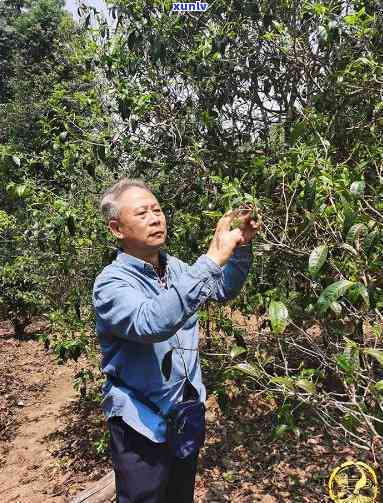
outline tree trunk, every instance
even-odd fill
[[[24,319],[16,318],[12,320],[13,328],[14,326],[15,335],[17,339],[21,340],[25,339],[25,329],[27,325],[28,325],[30,321],[29,319]]]

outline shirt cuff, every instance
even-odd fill
[[[222,276],[222,267],[217,264],[216,262],[206,255],[203,255],[199,257],[198,262],[200,264],[206,265],[209,272],[213,274],[213,276],[218,277]]]

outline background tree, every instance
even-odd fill
[[[95,224],[95,203],[99,190],[95,175],[96,169],[103,170],[103,161],[107,162],[109,141],[108,122],[104,119],[94,87],[94,76],[88,61],[93,46],[87,41],[85,29],[77,26],[63,8],[63,1],[41,0],[21,4],[8,2],[0,4],[4,14],[3,23],[2,54],[8,55],[4,64],[0,126],[0,170],[3,182],[0,191],[2,225],[0,229],[2,242],[0,279],[1,289],[0,299],[3,315],[13,321],[17,335],[21,335],[33,315],[44,315],[52,321],[52,342],[61,356],[68,354],[77,355],[85,348],[84,324],[91,311],[83,307],[90,302],[90,286],[94,273],[93,268],[100,269],[97,233],[105,234],[104,228]],[[96,262],[86,259],[89,249]],[[103,254],[107,237],[103,239]]]
[[[254,243],[255,261],[245,289],[228,307],[259,316],[256,341],[228,316],[227,307],[208,306],[199,316],[209,335],[210,346],[217,345],[225,357],[215,369],[214,387],[222,406],[227,402],[227,380],[237,380],[244,392],[253,387],[270,390],[280,406],[275,435],[297,431],[297,412],[306,410],[318,416],[330,430],[345,432],[353,442],[369,450],[372,438],[382,432],[382,242],[383,188],[382,109],[382,8],[379,2],[354,0],[313,2],[290,0],[247,2],[216,0],[205,13],[170,13],[172,1],[120,1],[110,4],[112,24],[101,18],[93,8],[79,7],[84,22],[78,27],[64,14],[60,3],[37,0],[28,4],[1,4],[5,16],[1,26],[2,98],[0,168],[2,177],[0,226],[4,266],[0,272],[2,310],[19,326],[33,313],[43,313],[51,322],[50,340],[60,358],[77,357],[82,350],[92,351],[94,339],[87,337],[93,327],[90,293],[95,274],[111,260],[114,245],[98,215],[95,204],[101,191],[123,175],[144,177],[152,185],[168,216],[169,232],[168,251],[190,262],[206,251],[217,220],[224,211],[245,201],[254,203],[263,216],[265,230]],[[29,35],[38,24],[38,38]],[[204,367],[215,365],[204,356]]]
[[[307,2],[280,0],[269,2],[213,2],[206,13],[171,14],[171,1],[113,2],[110,9],[115,22],[113,30],[104,23],[100,28],[101,45],[94,59],[115,99],[113,113],[119,116],[118,148],[125,153],[122,169],[153,182],[164,202],[170,221],[169,251],[190,261],[206,250],[216,218],[243,199],[254,200],[264,214],[265,232],[255,244],[255,263],[244,294],[231,305],[245,313],[264,313],[268,326],[259,331],[255,353],[244,347],[244,339],[218,308],[214,312],[215,328],[235,337],[239,349],[226,358],[233,371],[249,374],[259,386],[272,388],[285,407],[278,433],[294,429],[292,410],[308,404],[327,425],[349,433],[355,441],[366,448],[368,435],[377,435],[382,425],[379,374],[382,353],[370,350],[380,346],[382,295],[380,272],[382,256],[382,150],[381,146],[382,98],[382,9],[378,2],[335,1]],[[309,327],[317,327],[320,335],[313,340]],[[246,360],[235,364],[241,353]]]

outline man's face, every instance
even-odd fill
[[[110,229],[117,238],[121,240],[123,247],[133,251],[147,252],[150,253],[159,250],[166,240],[167,232],[166,221],[165,216],[157,200],[154,195],[146,190],[139,187],[131,187],[122,194],[119,199],[120,214],[118,218],[111,220],[109,224]]]

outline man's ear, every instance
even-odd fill
[[[111,219],[109,222],[108,227],[109,229],[116,238],[117,236],[117,239],[122,240],[124,236],[123,235],[120,230],[120,222],[116,219]]]

